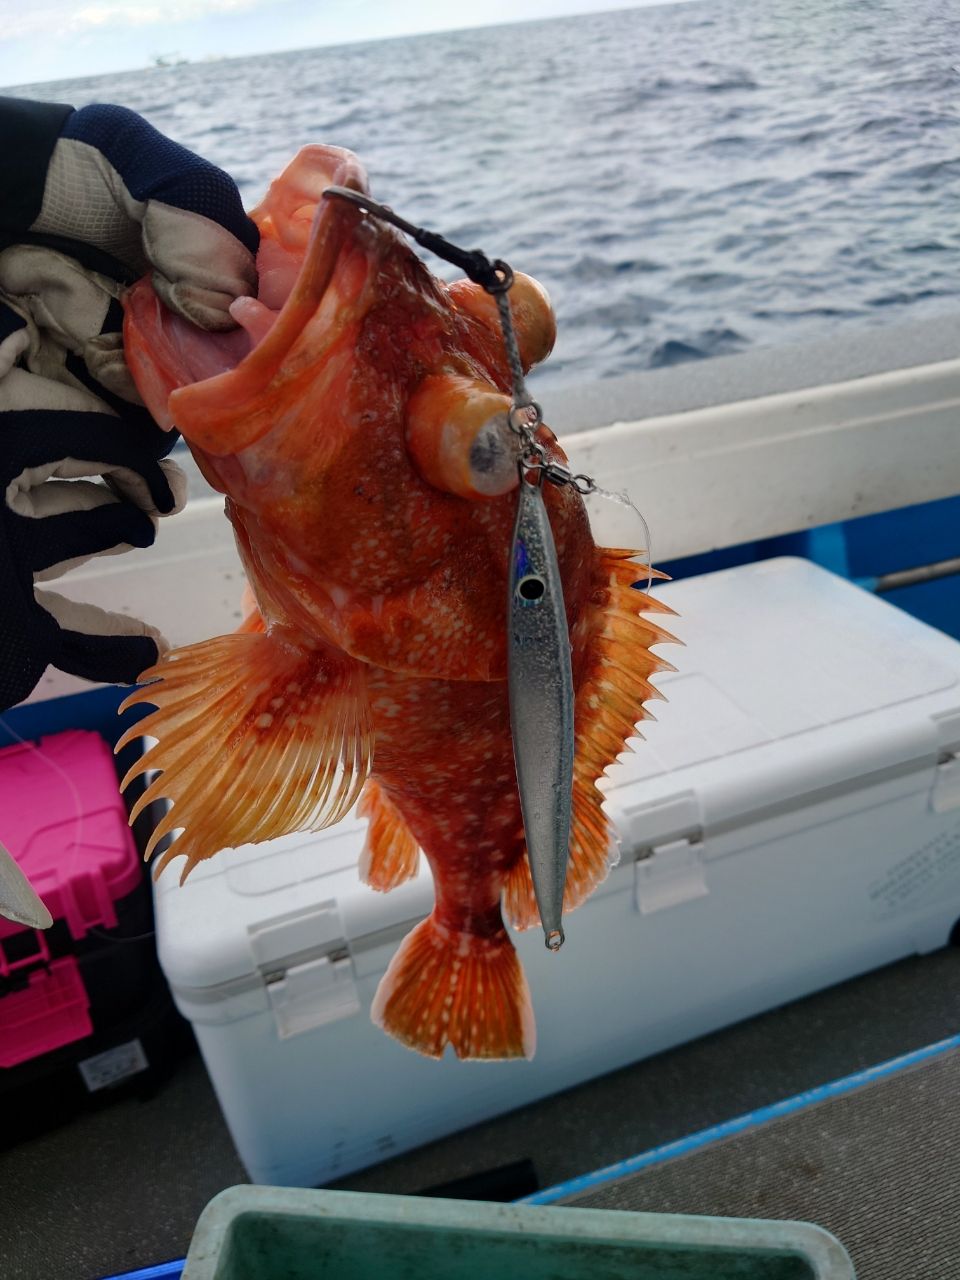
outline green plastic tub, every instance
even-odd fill
[[[202,1212],[188,1255],[183,1280],[728,1280],[852,1280],[855,1271],[843,1247],[826,1231],[809,1224],[484,1203],[342,1192],[243,1186],[222,1191]]]

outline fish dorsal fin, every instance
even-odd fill
[[[233,634],[175,650],[141,677],[149,683],[132,694],[121,707],[150,702],[158,708],[124,734],[116,750],[143,733],[159,740],[128,772],[123,787],[148,770],[162,771],[133,806],[131,823],[152,800],[166,796],[173,805],[152,833],[145,856],[173,829],[183,830],[157,862],[157,875],[172,858],[183,854],[187,860],[181,880],[202,860],[224,848],[271,839],[295,831],[316,830],[339,821],[355,803],[370,767],[373,738],[363,665],[326,648],[306,648],[279,630]]]
[[[367,837],[358,864],[360,879],[378,892],[387,892],[417,875],[419,869],[420,853],[418,843],[396,807],[376,780],[370,777],[365,786],[358,805],[358,816],[368,819]]]
[[[611,825],[602,807],[603,796],[595,783],[625,748],[627,739],[637,735],[637,721],[655,718],[642,707],[645,702],[663,697],[649,680],[658,671],[675,669],[671,664],[651,651],[654,645],[676,641],[675,637],[641,614],[674,612],[668,605],[634,585],[649,575],[662,579],[666,576],[635,563],[633,551],[597,548],[592,601],[575,626],[572,638],[575,655],[585,642],[583,665],[578,677],[575,707],[575,760],[570,851],[563,911],[568,912],[580,905],[606,876],[617,858]],[[515,928],[524,929],[540,923],[527,857],[522,857],[511,871],[505,887],[504,908]]]

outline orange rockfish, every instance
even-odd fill
[[[378,989],[372,1016],[389,1033],[425,1055],[440,1056],[448,1043],[463,1058],[508,1058],[534,1052],[533,1020],[526,983],[500,910],[519,928],[537,922],[514,765],[507,683],[507,588],[518,482],[517,443],[506,421],[511,379],[494,301],[477,284],[436,280],[395,229],[321,193],[332,184],[367,191],[364,173],[350,152],[315,145],[300,152],[252,214],[261,231],[259,298],[240,298],[231,309],[241,329],[219,336],[198,331],[165,309],[145,278],[126,297],[125,348],[137,384],[154,417],[181,430],[207,480],[226,496],[226,509],[259,610],[236,633],[175,650],[143,676],[153,682],[127,699],[158,707],[130,736],[146,732],[159,742],[131,771],[163,770],[134,810],[163,795],[173,802],[147,849],[176,827],[184,830],[157,865],[184,854],[185,871],[221,849],[335,823],[358,801],[370,824],[359,870],[367,883],[384,892],[416,874],[422,848],[435,879],[435,909],[402,943]],[[606,875],[613,841],[595,782],[619,754],[654,690],[648,678],[667,664],[649,646],[673,638],[637,613],[670,610],[632,585],[640,573],[630,551],[598,549],[576,488],[545,486],[544,494],[557,553],[572,651],[575,739],[572,823],[564,909],[576,907]],[[536,282],[518,275],[509,300],[525,369],[548,355],[556,332],[550,303]],[[550,462],[566,461],[551,432],[538,429]]]

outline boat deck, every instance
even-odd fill
[[[340,1181],[341,1188],[412,1194],[530,1162],[542,1189],[553,1186],[950,1037],[958,1031],[956,991],[960,985],[960,950],[949,949],[898,963],[455,1135]],[[876,1280],[919,1280],[960,1274],[960,1147],[955,1099],[960,1055],[946,1052],[911,1070],[621,1180],[588,1189],[572,1202],[649,1210],[809,1219],[833,1230],[848,1248],[861,1276]],[[170,1083],[149,1101],[124,1100],[0,1155],[0,1257],[9,1280],[92,1280],[183,1256],[202,1206],[220,1190],[245,1179],[198,1055],[185,1060]]]

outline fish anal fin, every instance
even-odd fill
[[[355,802],[369,769],[373,737],[362,665],[329,649],[300,647],[293,637],[272,633],[236,633],[173,651],[141,678],[152,682],[136,690],[121,707],[151,702],[156,708],[122,737],[118,749],[140,733],[158,741],[130,770],[121,786],[148,770],[161,770],[160,779],[150,787],[153,797],[164,796],[173,803],[146,846],[148,857],[162,837],[176,827],[183,830],[158,861],[157,872],[178,854],[187,856],[184,877],[196,863],[223,849],[303,830],[315,830],[338,821]]]
[[[518,859],[505,878],[503,894],[503,913],[512,926],[518,930],[527,930],[541,923],[527,854],[525,849],[523,855]],[[566,904],[566,889],[564,900]]]
[[[602,795],[596,786],[575,782],[572,809],[571,836],[563,906],[564,913],[570,912],[582,904],[607,876],[619,857],[612,827],[602,808]],[[504,888],[503,910],[515,929],[524,930],[539,925],[540,921],[528,860],[525,854],[517,862],[508,874]]]
[[[460,1059],[499,1060],[534,1056],[535,1030],[529,992],[519,959],[505,929],[487,939],[446,929],[432,914],[413,929],[401,944],[378,987],[371,1010],[372,1021],[409,1048],[429,1057],[440,1058],[449,1044]]]
[[[419,869],[420,853],[418,844],[398,810],[377,781],[370,777],[365,785],[357,810],[358,815],[368,820],[366,840],[359,861],[358,867],[361,880],[372,888],[380,892],[387,892],[417,875]]]

